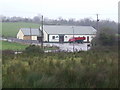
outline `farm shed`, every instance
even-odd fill
[[[70,38],[72,38],[73,37],[73,33],[74,33],[74,37],[84,37],[87,38],[83,41],[86,42],[91,42],[91,41],[96,35],[96,31],[93,27],[89,26],[63,26],[57,25],[59,26],[55,25],[53,26],[49,25],[45,25],[43,28],[44,38],[42,39],[46,42],[61,42],[59,43],[63,42],[61,43],[66,42],[68,42]]]
[[[26,40],[41,40],[41,31],[39,29],[29,28],[21,28],[17,34],[17,38],[19,39]]]

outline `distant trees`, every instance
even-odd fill
[[[41,20],[39,16],[35,16],[33,19],[34,22],[39,23],[40,23]]]
[[[2,22],[30,22],[34,21],[30,18],[28,18],[24,17],[26,18],[20,17],[13,16],[13,17],[0,16],[0,17],[2,20]]]
[[[68,20],[61,17],[60,17],[56,19],[50,19],[46,17],[44,17],[44,25],[70,25],[85,26],[91,26],[95,28],[96,30],[97,28],[97,24],[96,20],[92,20],[91,18],[86,18],[79,20],[75,20],[75,18],[69,18]],[[40,25],[41,21],[41,15],[40,14],[32,18],[24,17],[26,18],[20,17],[14,17],[16,16],[12,17],[0,16],[2,20],[2,22],[30,22],[39,23]],[[117,23],[113,21],[105,20],[100,20],[99,23],[99,30],[103,29],[101,28],[106,28],[107,27],[111,29],[113,29],[117,34],[119,32],[120,34],[120,25],[118,28],[118,23]]]

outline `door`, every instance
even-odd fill
[[[59,43],[63,43],[64,41],[64,35],[59,35]]]
[[[89,42],[89,36],[87,36],[87,42]]]
[[[37,40],[40,42],[42,42],[42,37],[37,37]]]

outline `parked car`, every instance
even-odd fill
[[[78,43],[83,43],[83,41],[87,38],[83,37],[73,37],[69,39],[69,43],[77,42]]]

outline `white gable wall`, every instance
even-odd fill
[[[48,41],[48,35],[43,29],[43,33],[44,35],[43,38],[44,36],[43,41]]]
[[[19,39],[23,39],[24,35],[22,31],[20,29],[17,35],[18,40]]]

